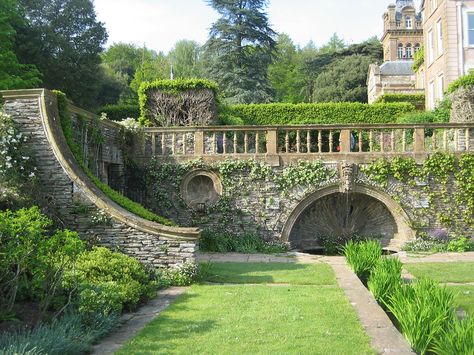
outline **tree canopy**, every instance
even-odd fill
[[[224,0],[209,0],[208,4],[216,10],[221,17],[211,26],[210,37],[205,46],[206,57],[209,62],[208,69],[208,76],[218,82],[228,102],[233,103],[251,103],[268,102],[272,100],[271,88],[268,82],[267,70],[274,58],[276,42],[275,43],[276,32],[270,27],[265,9],[269,1],[263,0],[231,1]]]

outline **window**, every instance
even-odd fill
[[[417,43],[416,45],[415,43],[414,52],[415,53],[417,53],[420,49],[421,47],[419,43]]]
[[[427,39],[428,43],[427,47],[428,55],[428,64],[432,64],[434,60],[434,56],[433,39],[433,32],[431,29],[428,33],[428,37]]]
[[[428,109],[434,109],[435,107],[435,85],[434,81],[432,81],[429,83],[428,92]]]
[[[405,19],[405,25],[407,29],[411,29],[413,28],[412,19],[411,17],[407,16]]]
[[[444,96],[444,75],[442,74],[440,74],[437,79],[437,96],[438,100],[442,100]]]
[[[413,58],[413,55],[412,46],[410,43],[406,45],[406,47],[405,54],[407,59]]]
[[[437,50],[438,56],[443,54],[443,31],[441,19],[437,22],[437,32],[438,36],[437,41]]]
[[[469,13],[467,14],[468,20],[468,44],[470,45],[474,45],[474,13]]]
[[[398,46],[397,51],[397,57],[400,59],[402,59],[404,56],[403,44],[400,43]]]

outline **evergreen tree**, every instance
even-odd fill
[[[103,24],[97,21],[92,0],[19,0],[20,8],[23,16],[27,21],[27,25],[18,27],[17,31],[16,52],[21,62],[35,64],[44,75],[43,84],[46,88],[62,90],[76,103],[87,108],[92,108],[98,105],[97,98],[101,83],[100,66],[100,55],[107,38],[107,34]]]
[[[16,0],[1,0],[0,3],[0,90],[32,88],[41,85],[41,74],[34,66],[30,65],[21,64],[18,59],[14,51],[14,43],[16,33],[14,27],[22,23],[22,20],[18,13]]]
[[[205,46],[209,72],[209,76],[218,82],[229,103],[253,103],[268,102],[272,100],[271,90],[267,76],[268,66],[272,63],[276,43],[274,39],[276,32],[272,30],[269,24],[267,15],[264,11],[269,0],[209,0],[208,4],[214,8],[222,17],[212,26],[209,39]]]

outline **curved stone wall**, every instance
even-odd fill
[[[29,141],[29,146],[35,155],[40,180],[48,203],[43,206],[45,211],[52,215],[66,227],[79,232],[82,237],[111,248],[117,249],[146,263],[158,267],[166,267],[176,265],[188,260],[194,260],[200,231],[196,228],[179,228],[169,227],[145,220],[127,211],[111,200],[93,184],[77,163],[65,140],[60,124],[55,95],[45,89],[9,91],[0,92],[5,101],[4,109],[13,119],[21,131],[31,137]],[[114,123],[106,123],[112,130]]]

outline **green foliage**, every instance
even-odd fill
[[[20,12],[26,23],[16,25],[17,35],[15,52],[17,53],[20,62],[34,64],[43,74],[43,86],[50,89],[58,89],[64,92],[78,104],[84,107],[97,107],[99,90],[101,85],[100,54],[107,39],[107,34],[103,23],[97,21],[92,0],[18,0]]]
[[[95,247],[89,252],[82,253],[78,258],[75,267],[65,273],[63,281],[64,287],[68,289],[77,289],[78,295],[78,308],[81,313],[88,314],[100,312],[106,314],[113,312],[121,312],[124,307],[134,307],[142,300],[153,296],[156,290],[156,282],[152,280],[151,276],[137,260],[123,254],[113,252],[107,248]]]
[[[422,47],[415,53],[414,58],[414,63],[412,67],[415,73],[416,72],[417,72],[424,63],[425,58],[425,54],[424,47]]]
[[[186,261],[186,262],[180,264],[174,268],[172,268],[160,271],[159,269],[157,272],[158,278],[162,284],[169,286],[188,286],[197,281],[201,278],[202,273],[201,266],[193,262]]]
[[[118,318],[115,314],[107,315],[96,314],[91,318],[86,318],[82,315],[76,314],[68,314],[60,319],[55,320],[50,324],[40,324],[30,329],[23,329],[8,333],[4,333],[0,338],[0,354],[5,355],[38,355],[42,354],[59,355],[68,354],[75,355],[79,355],[90,352],[93,343],[111,331],[118,324]]]
[[[220,17],[211,27],[210,36],[205,46],[205,56],[208,62],[207,66],[209,77],[217,82],[222,90],[226,99],[230,103],[248,103],[271,102],[272,96],[267,77],[268,67],[273,61],[276,45],[275,40],[276,32],[270,27],[267,15],[264,11],[268,1],[258,0],[241,1],[209,0],[208,4],[219,13]]]
[[[64,135],[67,143],[78,163],[87,175],[98,188],[113,201],[130,212],[142,218],[165,225],[174,226],[174,223],[149,211],[140,204],[129,199],[106,184],[102,182],[93,174],[85,163],[80,145],[76,142],[72,125],[72,121],[68,106],[66,95],[60,92],[54,91],[57,97],[60,120]]]
[[[398,258],[382,257],[375,266],[372,271],[368,280],[367,285],[377,301],[381,304],[386,307],[390,300],[390,296],[397,292],[397,291],[402,285],[401,275],[402,269],[402,264]]]
[[[228,252],[247,253],[282,253],[287,251],[288,247],[284,244],[266,243],[262,237],[256,234],[248,233],[241,236],[221,233],[217,233],[209,231],[204,231],[201,236],[200,241],[200,250],[207,252],[217,252],[224,253]]]
[[[450,241],[449,242],[447,246],[447,251],[449,252],[453,252],[462,253],[473,250],[474,249],[474,245],[473,241],[463,236],[454,239]]]
[[[24,23],[17,9],[17,1],[13,0],[3,0],[0,4],[0,90],[25,89],[37,87],[41,82],[41,75],[35,66],[29,65],[21,64],[14,50],[14,45],[16,37],[15,27]]]
[[[315,185],[330,180],[336,176],[336,172],[327,168],[321,161],[315,161],[311,162],[302,160],[296,165],[289,165],[283,170],[281,174],[275,176],[274,180],[280,190],[287,191],[296,186],[301,185]]]
[[[432,111],[415,111],[417,112],[412,112],[402,115],[397,118],[397,123],[404,124],[415,124],[436,123],[443,123],[448,121],[439,121],[440,117],[436,113]]]
[[[220,119],[224,123],[231,121],[234,125],[240,121],[245,125],[273,125],[296,124],[334,124],[357,123],[395,123],[398,116],[414,111],[415,109],[413,105],[406,103],[377,104],[371,105],[359,103],[329,103],[307,104],[288,104],[276,103],[278,104],[244,105],[239,105],[229,106],[222,109]]]
[[[474,86],[474,73],[470,72],[469,74],[462,76],[456,80],[454,81],[448,86],[447,93],[450,94],[454,93],[457,89],[462,88],[468,88]]]
[[[152,92],[161,91],[172,95],[179,96],[182,92],[201,89],[212,90],[216,99],[218,94],[218,86],[214,82],[204,79],[179,79],[175,80],[159,80],[152,82],[146,82],[141,85],[138,92],[141,115],[140,119],[144,124],[150,119],[147,107],[149,98]]]
[[[474,317],[471,316],[459,321],[455,318],[450,322],[448,327],[442,329],[438,337],[433,342],[432,348],[430,349],[434,354],[443,355],[447,354],[466,355],[472,354],[474,347]]]
[[[414,350],[420,354],[426,354],[434,344],[435,339],[438,339],[442,333],[449,325],[455,316],[453,309],[453,294],[445,287],[441,287],[434,281],[427,279],[423,279],[411,285],[404,285],[389,297],[389,301],[387,307],[396,319],[400,330],[407,339]]]
[[[367,281],[372,271],[382,257],[382,247],[378,241],[368,240],[369,241],[359,242],[350,241],[343,247],[344,254],[349,265],[357,275],[363,282]]]
[[[322,73],[318,75],[314,82],[313,102],[355,102],[366,103],[368,100],[366,83],[369,66],[372,62],[372,58],[365,56],[356,54],[354,55],[345,57],[335,60],[329,65],[325,69]]]
[[[461,203],[465,206],[466,210],[465,215],[466,219],[472,223],[472,219],[474,214],[474,154],[463,154],[458,161],[458,169],[455,174],[457,182],[457,186],[459,190],[456,199],[456,203]]]
[[[394,103],[401,102],[414,104],[413,105],[418,108],[423,108],[425,104],[425,94],[384,94],[379,96],[375,102],[375,104],[380,103]]]
[[[108,105],[103,107],[98,110],[99,113],[105,113],[108,119],[115,121],[121,121],[127,118],[133,118],[138,119],[140,116],[140,109],[138,105],[128,104],[119,104],[115,105]]]
[[[173,73],[175,78],[182,79],[196,78],[203,77],[204,67],[201,58],[202,51],[199,43],[189,40],[178,40],[168,55],[173,66]]]

